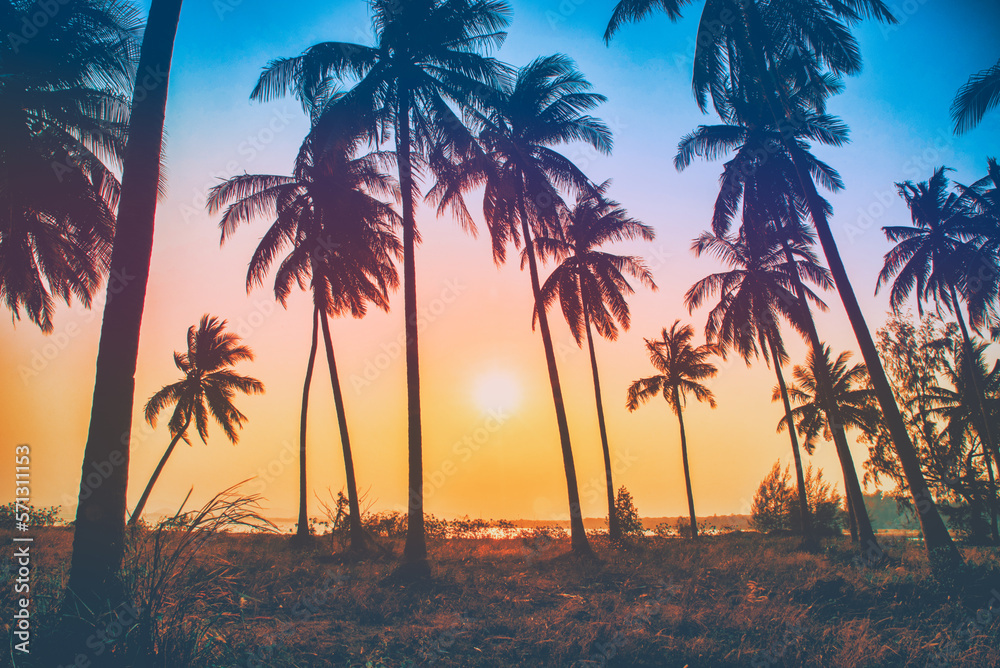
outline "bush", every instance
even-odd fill
[[[779,459],[761,482],[753,500],[751,524],[758,532],[765,533],[789,532],[800,529],[801,523],[797,490],[790,474],[788,465],[782,470]],[[841,498],[829,483],[824,481],[822,470],[813,471],[811,463],[804,473],[807,500],[813,521],[813,528],[817,535],[838,535],[842,532],[844,512],[841,508]]]
[[[624,485],[618,491],[615,503],[615,509],[618,517],[620,530],[623,538],[642,538],[644,535],[644,529],[638,511],[634,504],[633,498]]]
[[[28,524],[30,528],[60,526],[64,524],[60,517],[61,506],[41,507],[35,507],[30,504],[18,506],[14,501],[0,507],[0,529],[12,531],[16,528],[17,515],[25,513],[25,506],[29,515]]]

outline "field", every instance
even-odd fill
[[[152,637],[164,666],[677,666],[1000,666],[1000,562],[995,548],[965,548],[966,569],[941,576],[931,574],[919,543],[885,537],[889,564],[873,570],[862,566],[847,539],[828,539],[817,553],[797,552],[795,539],[740,533],[703,537],[697,545],[679,538],[651,538],[629,548],[614,547],[595,536],[596,562],[567,557],[568,541],[540,531],[525,539],[442,539],[431,542],[432,581],[404,586],[393,581],[394,556],[356,562],[337,558],[327,537],[301,552],[289,548],[287,536],[221,533],[196,546],[190,568],[171,572],[159,594],[139,583],[134,600],[157,606],[154,632],[130,627],[130,610],[96,633],[105,658]],[[58,594],[68,570],[71,528],[39,529],[34,548],[34,656],[56,623]],[[134,582],[149,582],[152,561],[130,560]],[[402,544],[382,538],[382,543],[398,554]],[[13,605],[12,592],[3,593],[5,610]]]

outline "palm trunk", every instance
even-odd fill
[[[611,540],[616,541],[621,539],[621,531],[619,519],[615,503],[614,488],[612,476],[612,467],[603,406],[598,369],[589,316],[589,311],[584,307],[584,317],[594,383],[598,422],[602,445],[605,468],[609,515],[609,536]]]
[[[364,538],[354,466],[342,391],[337,370],[327,314],[324,312],[321,317],[321,323],[338,421],[343,452],[345,466],[350,516],[349,515],[350,548],[355,551],[364,548]]]
[[[307,540],[310,534],[309,530],[307,512],[307,459],[306,455],[307,433],[307,421],[309,393],[318,346],[319,306],[314,306],[310,353],[308,358],[307,367],[303,388],[300,421],[299,491],[299,505],[296,538],[300,541]]]
[[[963,337],[963,346],[966,370],[975,396],[979,425],[976,430],[981,432],[981,440],[985,447],[992,455],[996,464],[1000,469],[1000,452],[997,448],[997,443],[994,439],[987,414],[983,392],[979,385],[976,366],[974,358],[975,356],[970,335],[961,310],[956,289],[952,285],[950,291],[954,309]]]
[[[785,412],[787,425],[795,464],[801,523],[800,529],[804,540],[809,541],[813,540],[813,533],[812,518],[809,506],[801,457],[792,410],[782,372],[777,349],[774,341],[769,341],[772,358]]]
[[[887,426],[889,430],[920,520],[929,559],[941,566],[960,563],[962,559],[939,513],[922,472],[918,456],[911,441],[863,314],[845,269],[827,219],[826,204],[821,198],[809,173],[803,150],[786,130],[791,122],[788,117],[788,111],[777,99],[777,95],[784,92],[765,63],[765,50],[754,48],[751,31],[747,29],[745,36],[756,72],[755,74],[778,128],[782,130],[781,142],[791,158],[811,217],[836,286],[856,337]],[[748,25],[746,12],[754,9],[749,2],[740,6],[744,12],[744,25]],[[879,551],[876,544],[871,546],[875,553]],[[765,79],[771,82],[771,86],[765,85]]]
[[[134,379],[151,253],[169,72],[182,0],[152,0],[139,58],[138,73],[157,72],[161,78],[152,85],[136,85],[133,97],[127,145],[123,163],[122,183],[98,355],[90,425],[83,460],[79,503],[76,518],[68,589],[92,610],[100,610],[110,603],[113,608],[123,597],[118,575],[123,555],[131,423],[134,397]],[[86,480],[98,472],[102,480],[96,487]]]
[[[528,263],[534,301],[542,337],[557,420],[568,491],[571,532],[571,548],[574,553],[588,554],[592,552],[584,528],[573,454],[571,447],[567,419],[545,307],[542,298],[533,241],[527,219],[527,213],[522,191],[518,193],[518,206]],[[526,186],[522,175],[520,182],[522,189]]]
[[[845,496],[847,503],[852,541],[857,542],[861,541],[862,549],[867,556],[882,554],[875,536],[871,524],[843,425],[839,418],[839,412],[833,396],[833,384],[824,364],[817,367],[818,399],[825,414],[832,433],[845,480]],[[789,266],[799,308],[813,354],[816,359],[823,359],[823,346],[805,296],[805,289],[795,269],[794,259],[787,241],[783,241],[784,251]]]
[[[679,423],[683,465],[690,521],[690,525],[692,536],[692,540],[698,540],[698,529],[695,511],[689,465],[685,429],[683,419],[681,406],[678,393],[675,387],[674,393],[676,409]]]
[[[178,442],[186,432],[192,419],[189,415],[181,430],[173,437],[146,486],[129,520],[128,525],[130,527],[134,526],[140,517],[153,487],[161,473],[164,466]]]
[[[412,174],[409,108],[410,104],[410,92],[401,80],[398,85],[396,117],[397,127],[396,144],[400,183],[402,193],[404,274],[403,278],[408,419],[408,520],[403,559],[407,569],[417,576],[429,575],[424,524],[419,358],[418,351],[418,322],[415,277],[415,237],[414,188]]]

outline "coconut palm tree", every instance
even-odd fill
[[[632,382],[628,390],[626,406],[630,412],[636,410],[638,406],[660,393],[679,420],[682,456],[692,536],[696,540],[698,535],[688,457],[686,434],[683,419],[683,410],[688,393],[701,402],[706,402],[714,409],[716,405],[713,393],[699,381],[715,376],[718,369],[707,360],[718,352],[715,346],[707,344],[695,347],[690,344],[695,332],[690,325],[681,326],[678,319],[669,330],[663,329],[659,340],[645,340],[651,363],[659,374]]]
[[[247,418],[232,403],[234,393],[259,394],[264,393],[264,385],[257,379],[236,374],[232,367],[241,361],[253,361],[254,355],[250,348],[241,344],[238,336],[225,330],[227,322],[205,314],[196,329],[193,325],[187,331],[187,353],[174,352],[174,363],[184,375],[182,379],[163,387],[150,398],[145,407],[145,419],[155,428],[158,414],[172,403],[175,407],[168,424],[172,439],[149,480],[130,518],[129,525],[134,525],[140,517],[153,487],[178,441],[183,439],[190,445],[187,432],[193,420],[201,440],[207,443],[209,414],[220,425],[233,445],[238,442],[237,428],[242,428]]]
[[[887,226],[882,228],[888,240],[896,244],[885,256],[884,266],[878,277],[876,292],[895,277],[890,294],[890,304],[896,314],[911,294],[916,294],[918,309],[922,315],[924,303],[929,301],[954,313],[962,333],[963,351],[962,359],[970,365],[975,358],[972,339],[961,308],[960,294],[966,302],[972,324],[978,328],[993,314],[1000,272],[995,255],[983,251],[977,238],[973,235],[974,225],[960,195],[950,192],[945,166],[935,171],[930,180],[917,184],[909,182],[895,184],[911,213],[912,226]],[[967,369],[966,377],[972,382],[974,406],[979,415],[980,435],[996,464],[1000,467],[1000,451],[986,410],[983,389],[978,387],[976,375]],[[994,280],[979,280],[980,275],[989,275]]]
[[[108,270],[120,185],[115,175],[122,157],[142,19],[136,6],[119,0],[84,0],[60,5],[54,14],[45,2],[18,0],[0,6],[0,98],[0,231],[0,294],[17,321],[22,311],[47,334],[53,330],[54,299],[70,303],[73,295],[89,308]]]
[[[561,261],[541,287],[542,302],[547,310],[558,297],[563,314],[578,345],[586,340],[590,354],[598,421],[605,467],[609,514],[609,535],[612,540],[621,540],[621,531],[615,505],[610,452],[592,329],[608,340],[617,340],[619,323],[626,332],[630,325],[630,311],[625,297],[635,292],[624,274],[631,276],[652,290],[657,290],[652,275],[639,257],[618,255],[599,250],[603,244],[638,239],[650,241],[656,237],[651,227],[631,218],[619,204],[605,197],[611,181],[606,181],[593,192],[584,192],[579,195],[574,206],[565,217],[565,224],[559,235],[538,237],[534,240],[539,256],[549,256]]]
[[[954,134],[962,134],[975,128],[980,123],[986,112],[996,107],[1000,102],[1000,59],[996,64],[970,76],[967,82],[958,90],[952,104],[951,110],[952,118],[955,124]]]
[[[868,432],[874,429],[881,418],[872,406],[872,393],[867,384],[867,368],[860,363],[848,368],[851,352],[845,351],[832,361],[829,346],[824,346],[820,355],[810,349],[805,366],[796,365],[793,370],[794,384],[788,388],[788,397],[796,407],[792,409],[791,422],[786,419],[779,421],[778,428],[779,432],[794,424],[804,438],[803,445],[810,453],[814,450],[820,433],[827,441],[835,439],[836,430],[831,429],[831,423],[825,407],[823,384],[818,380],[824,377],[832,380],[831,400],[837,407],[837,417],[844,428],[853,427]],[[872,531],[867,513],[863,511],[863,504],[859,509],[857,500],[848,497],[849,510],[857,530],[863,537]],[[774,389],[772,400],[777,401],[780,396],[778,388]],[[851,484],[846,478],[845,471],[845,487]]]
[[[369,303],[388,311],[388,292],[399,284],[393,260],[401,248],[394,231],[400,221],[390,205],[379,199],[399,196],[395,182],[381,170],[391,156],[380,152],[364,153],[363,116],[342,105],[335,96],[313,108],[313,129],[302,144],[292,176],[239,175],[211,189],[207,206],[212,213],[226,207],[220,223],[223,243],[242,224],[266,213],[276,217],[250,260],[247,277],[247,292],[262,284],[274,260],[287,248],[291,248],[276,270],[274,289],[276,298],[284,307],[295,283],[302,287],[310,280],[314,311],[310,350],[304,383],[300,421],[299,514],[296,537],[301,544],[308,536],[306,461],[306,431],[309,393],[318,343],[318,329],[322,329],[344,457],[350,514],[351,550],[363,550],[367,538],[360,521],[360,506],[345,408],[328,319],[349,314],[361,319]]]
[[[579,193],[596,193],[595,186],[572,161],[553,147],[579,140],[606,154],[612,149],[612,134],[604,123],[586,113],[607,99],[591,91],[591,85],[569,57],[559,54],[539,58],[518,70],[514,83],[499,88],[484,111],[469,113],[477,141],[456,161],[437,160],[438,182],[428,195],[438,203],[439,214],[450,208],[461,221],[471,221],[462,193],[480,186],[484,188],[484,217],[492,239],[494,260],[498,265],[505,260],[507,244],[519,245],[523,236],[522,268],[528,266],[534,301],[534,311],[541,333],[555,409],[569,497],[572,550],[579,554],[591,553],[585,533],[564,401],[547,316],[539,278],[536,242],[537,237],[558,237],[566,210],[559,187]]]
[[[691,247],[697,256],[712,255],[730,267],[729,271],[712,274],[694,284],[685,295],[685,303],[691,313],[713,295],[719,293],[719,301],[709,314],[706,326],[706,340],[717,347],[721,355],[732,349],[750,366],[752,359],[763,355],[765,362],[773,364],[785,410],[786,420],[791,424],[791,408],[781,367],[788,360],[780,330],[780,321],[784,320],[803,335],[807,326],[803,322],[808,316],[800,307],[791,273],[796,271],[801,281],[811,280],[824,289],[833,286],[828,271],[820,265],[811,249],[804,240],[796,242],[792,251],[800,258],[790,265],[786,260],[784,239],[777,230],[758,234],[749,234],[742,238],[720,237],[704,232]],[[789,430],[795,465],[803,536],[809,542],[812,538],[812,527],[800,450],[795,430]],[[818,308],[825,310],[826,304],[810,289],[803,294]]]
[[[139,58],[138,72],[156,72],[160,78],[156,85],[137,87],[133,95],[116,225],[109,273],[122,279],[108,286],[97,359],[93,405],[81,476],[81,494],[76,516],[68,591],[91,610],[103,609],[108,602],[116,603],[123,595],[118,577],[124,546],[128,456],[139,336],[149,272],[157,194],[159,189],[163,130],[171,59],[182,0],[152,0]],[[85,479],[98,467],[112,470],[98,489],[91,489]]]
[[[394,136],[402,198],[403,240],[403,279],[408,405],[408,520],[401,575],[425,576],[429,574],[424,528],[421,417],[419,383],[419,355],[414,250],[419,237],[415,221],[416,195],[415,164],[433,148],[446,153],[468,145],[468,133],[448,103],[467,108],[481,103],[506,77],[506,68],[484,54],[502,45],[510,18],[510,6],[502,0],[370,0],[375,46],[328,41],[312,46],[296,57],[274,60],[265,68],[251,97],[262,102],[292,92],[308,106],[316,95],[329,87],[331,79],[351,79],[357,82],[347,97],[363,101],[372,111],[372,138],[380,139],[390,132]]]
[[[700,109],[706,110],[709,93],[721,118],[726,119],[734,112],[730,102],[735,90],[737,99],[757,99],[764,104],[775,127],[782,128],[780,143],[789,156],[803,197],[804,208],[812,220],[823,251],[870,374],[870,378],[920,518],[928,554],[937,565],[947,566],[962,560],[936,508],[905,425],[829,225],[829,206],[817,191],[813,178],[818,176],[809,163],[806,143],[795,138],[794,129],[799,125],[801,107],[794,105],[792,92],[798,87],[811,88],[814,101],[826,97],[827,78],[813,76],[824,69],[836,76],[858,73],[861,66],[860,50],[850,28],[865,17],[891,23],[897,22],[882,0],[852,0],[848,2],[810,0],[794,3],[721,0],[706,2],[700,21],[694,64],[693,87]],[[604,35],[607,42],[625,22],[640,19],[661,8],[675,21],[688,0],[622,0],[617,6]],[[792,74],[787,66],[798,58],[807,66]]]
[[[794,244],[809,246],[814,238],[806,228],[804,219],[805,199],[791,156],[782,143],[781,132],[792,133],[800,143],[813,139],[829,145],[840,145],[847,140],[847,129],[839,120],[818,111],[818,104],[809,95],[797,94],[791,99],[797,108],[798,126],[780,130],[771,123],[762,103],[731,97],[732,120],[720,125],[702,126],[681,140],[674,164],[680,171],[689,166],[694,156],[713,158],[734,149],[734,155],[724,166],[720,191],[715,204],[712,225],[715,236],[728,234],[736,216],[740,215],[739,238],[750,240],[752,248],[767,249],[772,242],[781,245],[787,266],[795,266]],[[878,553],[878,545],[863,503],[863,494],[836,405],[830,401],[832,380],[824,377],[825,369],[820,367],[818,382],[828,390],[821,393],[825,401],[846,483],[845,495],[851,514],[852,538],[857,538],[861,526],[862,548],[867,556]],[[797,270],[787,274],[790,279],[797,311],[802,314],[802,331],[813,351],[820,355],[822,344],[810,309],[805,287]],[[804,150],[811,171],[832,191],[840,190],[843,186],[838,172]],[[837,86],[831,81],[825,88],[833,91]],[[865,516],[855,520],[854,511]]]

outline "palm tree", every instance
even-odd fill
[[[415,222],[416,186],[414,176],[414,158],[435,149],[446,151],[468,144],[468,134],[448,102],[465,109],[480,103],[506,78],[506,70],[499,62],[482,54],[502,45],[510,17],[510,6],[502,0],[369,0],[376,46],[329,41],[312,46],[297,57],[274,60],[265,68],[251,97],[262,102],[292,92],[307,105],[335,79],[350,78],[358,81],[348,95],[375,111],[371,129],[373,138],[382,138],[390,129],[395,140],[402,200],[403,238],[403,278],[408,406],[408,521],[402,575],[429,575],[424,527],[421,418],[419,385],[418,322],[416,295],[414,249],[419,237]]]
[[[136,362],[152,245],[157,194],[160,181],[161,150],[170,65],[182,0],[152,0],[140,54],[138,72],[159,72],[162,78],[157,85],[138,87],[133,95],[117,219],[110,265],[110,274],[123,277],[115,286],[109,284],[97,359],[94,396],[88,437],[83,459],[80,499],[76,516],[68,590],[93,611],[122,598],[118,576],[124,545],[128,461]],[[95,467],[105,467],[122,460],[98,488],[92,490],[85,480]]]
[[[697,256],[712,255],[731,267],[729,271],[713,274],[695,283],[686,294],[685,303],[690,312],[702,305],[712,294],[719,293],[719,301],[709,314],[706,326],[706,338],[724,356],[728,350],[735,350],[746,363],[762,354],[766,362],[773,362],[787,421],[791,423],[791,408],[781,367],[788,360],[780,330],[780,320],[784,319],[803,335],[807,327],[803,320],[811,316],[800,308],[792,272],[802,281],[811,280],[821,287],[830,288],[832,282],[826,269],[820,265],[806,242],[801,240],[792,247],[800,259],[790,264],[786,260],[784,238],[776,230],[760,234],[748,234],[742,238],[720,237],[704,232],[691,246]],[[812,527],[800,450],[795,430],[789,430],[795,465],[803,536],[807,542],[813,540]],[[806,289],[803,294],[819,308],[825,311],[826,305],[815,293]]]
[[[847,128],[837,119],[820,112],[821,101],[801,92],[790,99],[797,109],[797,127],[780,129],[774,126],[760,102],[742,100],[732,95],[729,104],[732,118],[722,125],[702,126],[681,140],[674,164],[680,171],[689,166],[694,156],[713,158],[735,148],[735,155],[724,165],[720,191],[715,204],[712,226],[716,236],[728,234],[736,216],[742,212],[739,236],[761,252],[773,242],[782,246],[787,266],[795,266],[793,245],[811,245],[813,237],[807,230],[803,218],[805,199],[791,156],[782,143],[782,133],[791,133],[801,145],[810,138],[835,147],[847,141]],[[863,501],[863,494],[836,405],[830,401],[833,380],[824,377],[825,369],[820,367],[818,381],[825,390],[821,395],[827,403],[825,409],[834,428],[834,437],[846,482],[845,494],[849,508],[864,516],[857,520],[851,515],[852,538],[857,538],[857,527],[861,527],[862,548],[867,556],[878,553],[878,546]],[[788,274],[794,293],[795,310],[802,314],[802,330],[812,350],[819,356],[822,345],[809,305],[805,287],[797,270]],[[811,171],[831,190],[841,190],[843,185],[838,172],[803,149]],[[826,89],[836,90],[835,82],[827,82]]]
[[[122,156],[142,18],[136,6],[116,0],[84,0],[60,5],[54,14],[45,2],[16,0],[0,7],[0,98],[0,222],[0,293],[16,321],[22,311],[47,334],[53,330],[54,298],[70,303],[74,295],[88,308],[108,271],[120,185],[115,175]]]
[[[692,394],[699,402],[707,402],[714,409],[716,405],[713,393],[699,381],[715,376],[718,368],[706,360],[718,352],[715,346],[707,344],[695,348],[690,344],[695,332],[690,325],[681,326],[678,319],[669,330],[663,329],[659,340],[645,340],[651,363],[660,374],[634,381],[628,389],[626,406],[630,412],[660,393],[678,418],[680,429],[681,446],[691,530],[693,539],[699,538],[693,498],[683,414],[687,394]]]
[[[322,329],[344,457],[350,514],[349,521],[352,551],[364,550],[367,538],[360,520],[360,506],[346,414],[328,319],[349,314],[361,319],[369,303],[388,311],[388,292],[399,284],[393,258],[399,251],[399,242],[394,232],[399,216],[380,197],[399,197],[397,186],[381,169],[392,156],[378,152],[359,154],[364,146],[362,117],[334,98],[317,103],[313,110],[313,129],[300,148],[293,176],[239,175],[211,189],[207,206],[212,214],[226,206],[220,225],[223,243],[241,225],[262,214],[271,213],[276,217],[251,259],[247,276],[247,291],[261,285],[273,262],[286,247],[292,247],[276,272],[274,287],[276,299],[285,307],[293,286],[310,280],[314,310],[310,350],[304,384],[300,422],[299,511],[296,538],[301,543],[308,539],[306,460],[306,432],[309,393],[318,343],[318,329]]]
[[[609,340],[617,340],[619,323],[626,332],[630,325],[630,312],[625,296],[635,292],[623,272],[638,280],[649,289],[657,290],[652,275],[638,257],[617,255],[599,249],[602,244],[636,239],[653,240],[656,234],[651,227],[631,218],[619,204],[605,197],[611,181],[606,181],[593,192],[580,193],[559,235],[537,237],[534,242],[539,255],[553,257],[562,261],[541,287],[542,302],[547,310],[557,297],[564,316],[579,346],[585,338],[589,349],[605,468],[609,514],[609,535],[612,540],[621,540],[621,530],[615,505],[610,452],[592,329]]]
[[[924,302],[933,301],[939,308],[943,306],[954,313],[961,331],[964,351],[962,357],[966,364],[972,364],[975,358],[972,339],[961,308],[960,292],[965,299],[972,324],[980,328],[993,310],[997,287],[996,281],[983,281],[978,278],[984,273],[993,277],[1000,275],[1000,268],[991,253],[983,252],[973,233],[974,225],[960,196],[950,192],[945,166],[935,171],[930,180],[917,184],[911,182],[897,183],[898,190],[911,212],[912,226],[888,226],[882,228],[888,240],[897,244],[885,256],[884,266],[878,278],[876,293],[895,276],[890,295],[890,304],[896,314],[912,292],[916,294],[918,309],[922,315]],[[1000,452],[988,419],[982,388],[978,387],[976,375],[967,368],[966,376],[972,384],[974,405],[979,416],[980,436],[999,467]]]
[[[829,346],[824,346],[820,355],[810,349],[805,366],[795,366],[793,372],[794,384],[788,388],[788,396],[792,403],[798,405],[792,409],[791,422],[783,418],[778,425],[779,433],[790,425],[797,425],[798,432],[806,438],[803,443],[808,452],[812,452],[821,433],[827,441],[834,439],[837,431],[832,429],[824,398],[825,390],[819,379],[824,377],[832,380],[832,389],[828,400],[836,405],[841,427],[854,427],[866,432],[873,431],[880,418],[872,407],[872,391],[866,386],[867,370],[864,364],[857,364],[848,368],[851,352],[845,351],[832,361]],[[852,523],[852,535],[856,530],[863,538],[872,531],[867,513],[857,499],[845,494]],[[849,471],[845,468],[845,486],[856,484],[848,480]],[[776,387],[771,400],[777,401],[780,395]]]
[[[484,189],[484,217],[491,235],[494,260],[498,265],[505,260],[507,243],[519,244],[523,236],[522,268],[528,264],[534,302],[534,310],[542,337],[559,433],[569,498],[572,550],[580,555],[591,553],[584,529],[565,407],[541,288],[537,263],[536,237],[557,237],[567,208],[559,192],[560,186],[581,193],[595,193],[595,187],[579,168],[553,147],[573,141],[582,141],[602,152],[610,152],[613,138],[605,123],[585,113],[606,100],[604,96],[591,92],[591,85],[568,57],[559,54],[539,58],[519,69],[513,85],[505,85],[494,94],[486,110],[469,114],[478,140],[456,161],[436,160],[439,179],[429,196],[438,203],[439,214],[450,208],[463,223],[471,220],[462,193],[481,185]]]
[[[878,400],[920,518],[928,554],[937,565],[946,566],[962,560],[936,508],[905,425],[828,223],[829,205],[818,193],[813,179],[817,172],[810,167],[805,143],[794,138],[794,129],[799,125],[801,108],[793,104],[790,91],[798,87],[810,88],[813,100],[820,100],[828,94],[826,77],[814,77],[819,66],[836,76],[858,73],[861,66],[860,51],[849,27],[867,17],[891,23],[897,22],[882,0],[851,0],[847,2],[808,0],[795,3],[707,1],[701,18],[694,64],[693,86],[699,107],[705,111],[709,93],[721,118],[729,117],[734,90],[738,99],[758,99],[765,104],[775,126],[783,129],[779,141],[791,159],[794,174],[804,198],[804,207],[812,219],[829,267],[863,355]],[[673,20],[679,19],[681,9],[690,0],[622,0],[617,6],[604,35],[607,42],[624,22],[641,19],[656,9],[664,9]],[[789,71],[788,64],[798,60],[805,65],[798,73]]]
[[[951,110],[952,118],[955,123],[954,134],[962,134],[973,129],[980,123],[986,112],[1000,104],[1000,59],[996,64],[970,76],[967,82],[958,90],[952,104]]]
[[[207,442],[209,414],[215,419],[234,445],[238,442],[237,428],[242,428],[246,418],[231,402],[236,391],[246,394],[262,394],[265,386],[257,379],[236,374],[232,367],[240,361],[252,361],[254,357],[250,348],[240,344],[238,335],[224,331],[227,323],[207,314],[201,318],[197,329],[193,326],[188,329],[186,353],[174,353],[175,366],[185,375],[181,380],[163,387],[150,398],[145,407],[145,419],[155,428],[158,413],[168,405],[175,404],[168,426],[172,439],[145,488],[130,518],[129,525],[134,525],[140,517],[153,487],[178,441],[183,438],[190,446],[187,431],[193,420],[202,442]]]

